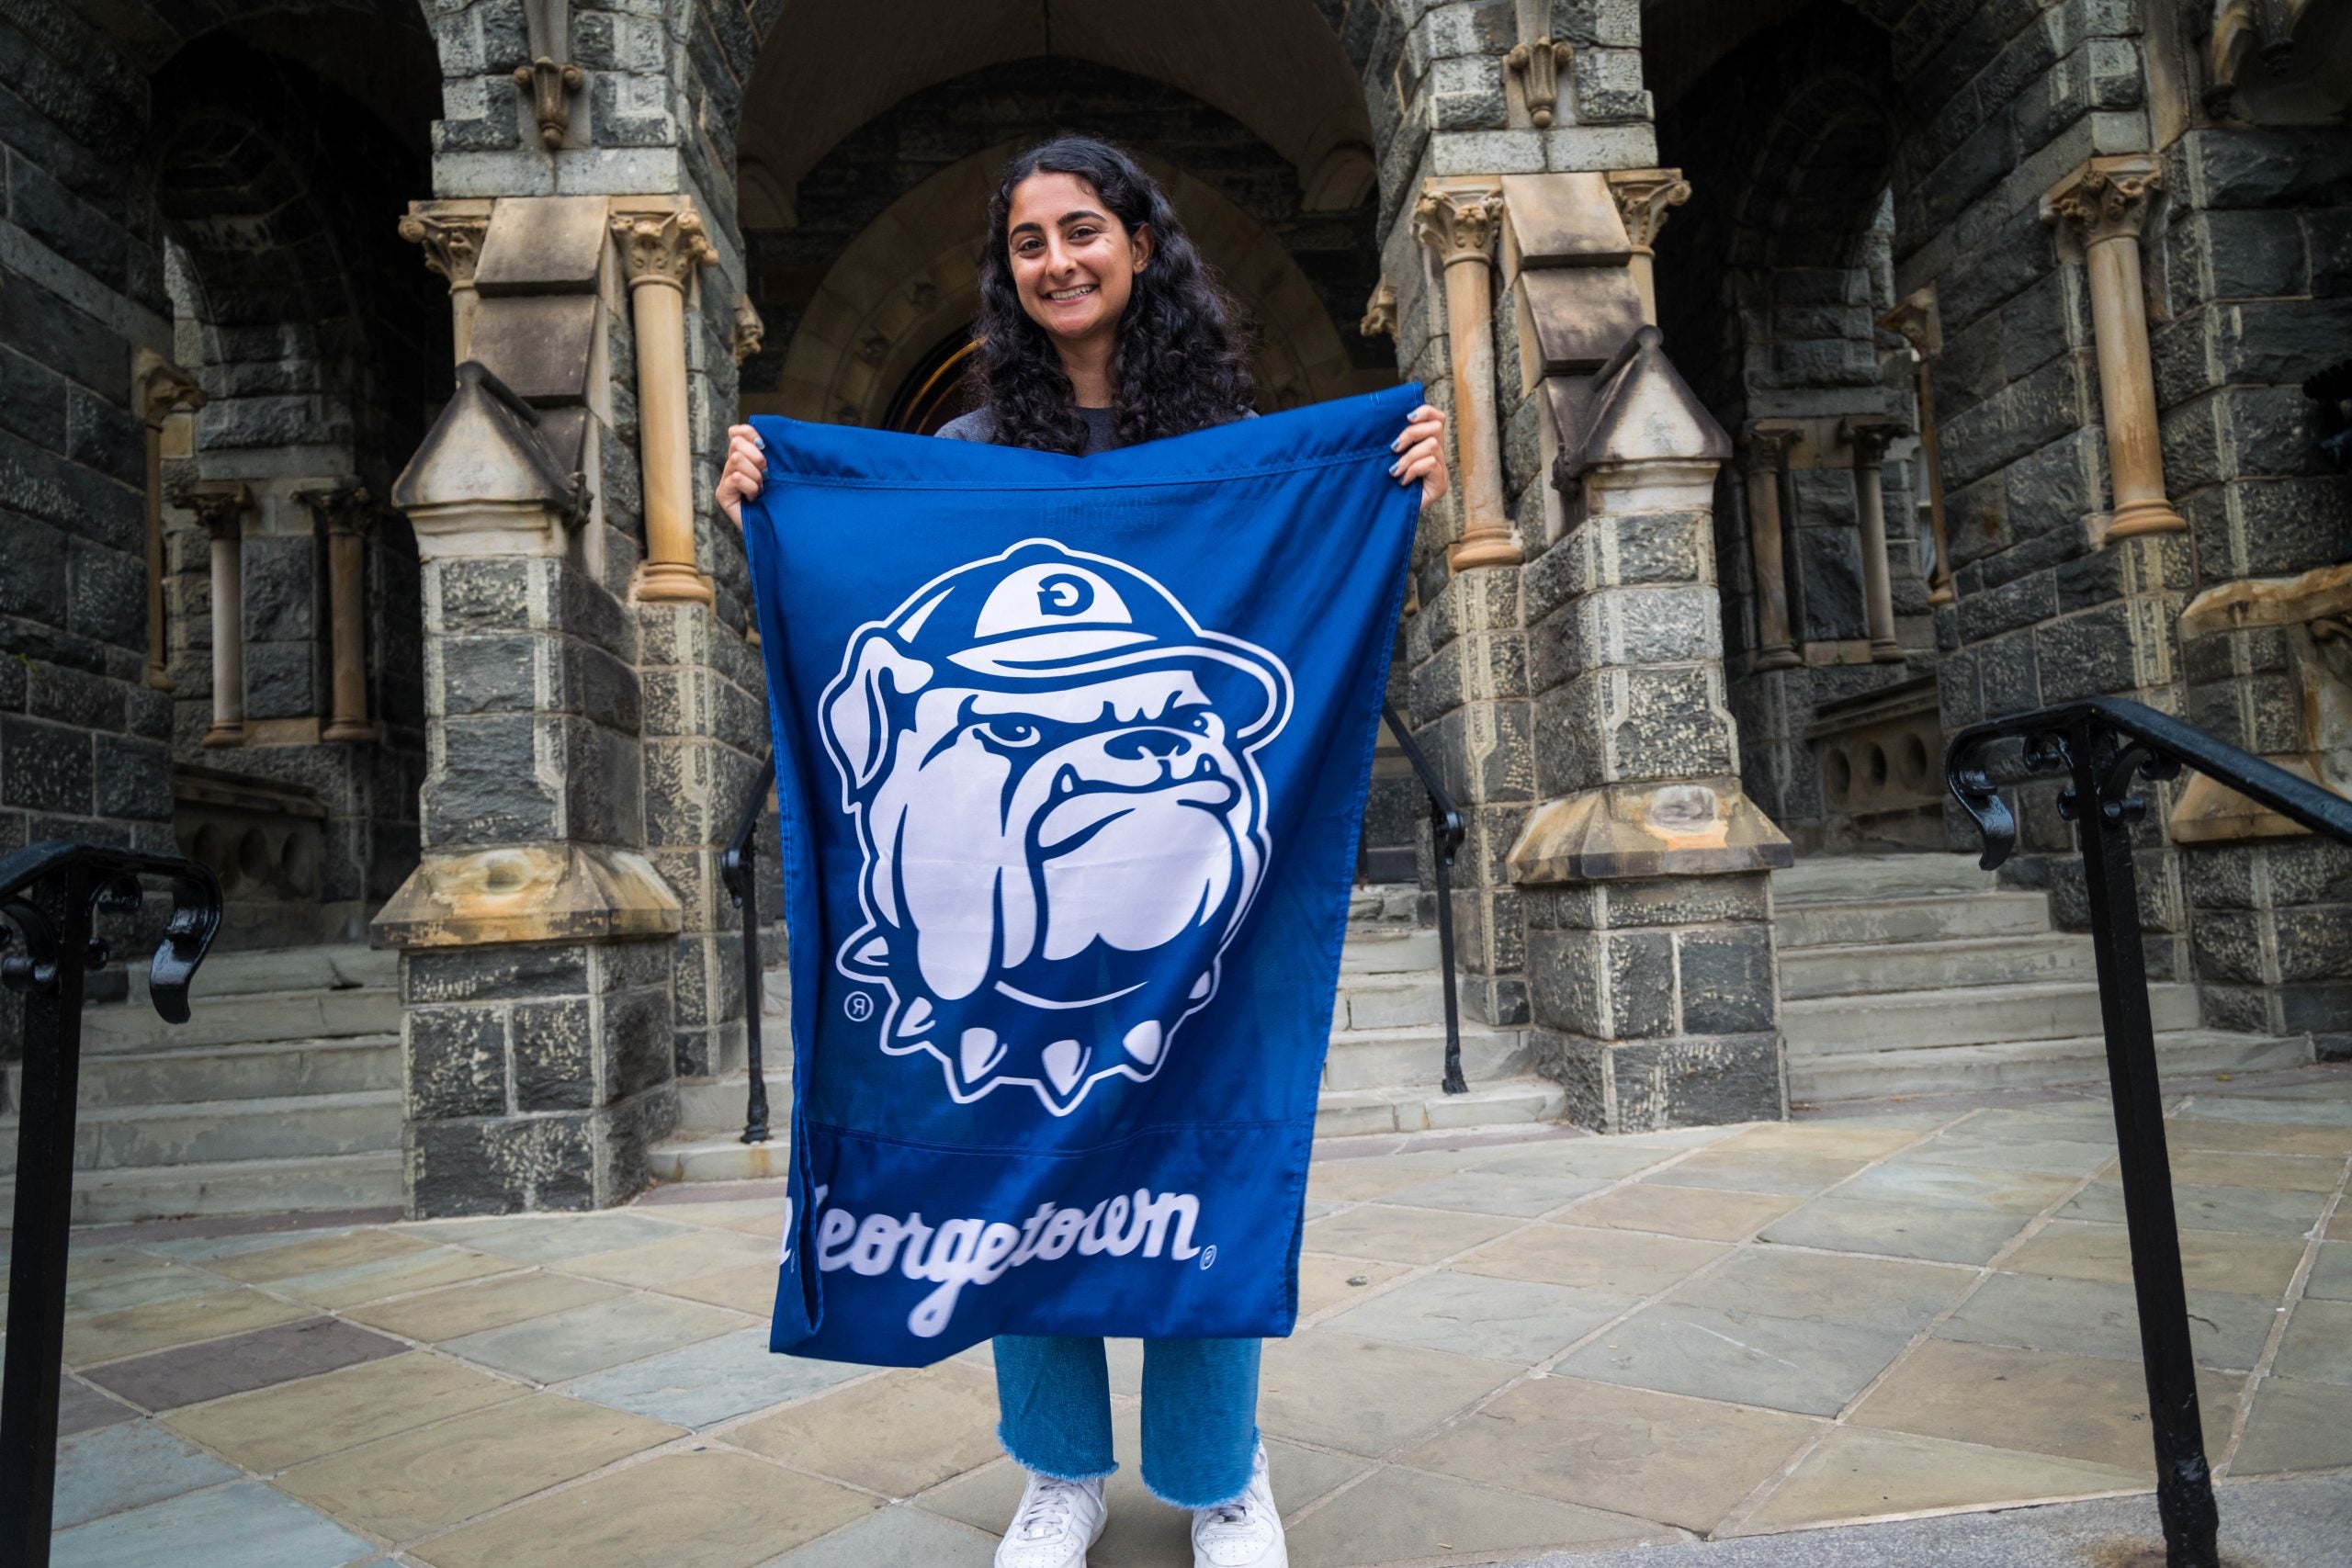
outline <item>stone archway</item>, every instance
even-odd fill
[[[904,194],[841,253],[798,321],[775,391],[744,396],[745,412],[861,424],[880,424],[908,376],[978,311],[978,227],[999,169],[1015,147],[1009,141],[971,155]],[[1192,175],[1155,157],[1139,159],[1162,184],[1193,239],[1231,291],[1260,336],[1259,376],[1268,406],[1281,408],[1358,390],[1357,374],[1330,316],[1286,250],[1238,206]]]

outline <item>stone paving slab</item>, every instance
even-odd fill
[[[1678,1561],[1765,1563],[2030,1562],[2030,1558],[1838,1557],[1844,1540],[1981,1543],[1965,1530],[2052,1500],[2130,1491],[2123,1504],[2065,1504],[2145,1517],[2151,1459],[2105,1100],[2065,1090],[1830,1113],[1800,1122],[1604,1139],[1573,1133],[1393,1135],[1317,1147],[1297,1333],[1268,1348],[1261,1416],[1298,1568],[1398,1568],[1563,1553],[1557,1562]],[[173,1223],[80,1233],[71,1259],[64,1425],[82,1456],[56,1560],[77,1568],[467,1568],[560,1562],[563,1568],[981,1568],[1020,1491],[1021,1474],[995,1444],[989,1348],[975,1345],[934,1369],[876,1371],[765,1353],[782,1190],[767,1182],[661,1190],[626,1211],[399,1224],[376,1214]],[[2223,1477],[2352,1469],[2352,1074],[2311,1071],[2172,1087],[2177,1179],[2211,1453]],[[1185,1562],[1185,1517],[1151,1500],[1135,1472],[1140,1345],[1110,1346],[1119,1472],[1094,1568]],[[369,1348],[356,1365],[255,1350],[312,1341]],[[179,1403],[158,1421],[93,1384],[139,1382],[145,1396]],[[1946,1509],[1951,1520],[1854,1524]]]

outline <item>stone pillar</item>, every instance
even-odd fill
[[[209,750],[242,745],[244,739],[242,552],[244,518],[254,510],[251,491],[243,482],[219,481],[198,485],[188,503],[210,536],[210,600],[213,720],[201,744]]]
[[[484,199],[413,202],[407,214],[401,219],[398,231],[404,241],[424,245],[427,268],[449,280],[455,363],[462,363],[472,356],[471,342],[479,304],[476,272],[493,203]]]
[[[1606,176],[1632,245],[1628,266],[1642,302],[1644,321],[1655,325],[1658,320],[1654,275],[1654,243],[1667,219],[1668,209],[1689,200],[1692,190],[1677,169],[1611,170]]]
[[[622,604],[578,563],[572,535],[588,509],[582,479],[549,450],[543,416],[476,363],[467,363],[455,395],[391,492],[414,530],[422,560],[429,773],[421,797],[422,863],[373,922],[374,942],[401,950],[407,1123],[405,1179],[413,1217],[605,1206],[626,1201],[650,1179],[647,1147],[675,1126],[671,971],[680,904],[644,853],[635,626]]]
[[[2139,246],[2154,198],[2162,189],[2161,169],[2150,155],[2092,158],[2043,196],[2041,206],[2042,220],[2057,227],[2062,254],[2079,254],[2086,264],[2093,314],[2102,408],[2112,486],[2112,509],[2102,536],[2107,539],[2188,530],[2166,497]]]
[[[1930,362],[1941,350],[1939,307],[1936,288],[1932,284],[1910,294],[1879,319],[1878,324],[1905,337],[1914,364],[1919,434],[1919,461],[1924,466],[1928,486],[1930,536],[1935,555],[1928,604],[1933,609],[1955,603],[1956,595],[1948,540],[1944,493]]]
[[[1656,327],[1644,327],[1566,410],[1555,475],[1572,526],[1525,574],[1536,706],[1537,805],[1509,854],[1510,874],[1526,903],[1528,967],[1538,1066],[1565,1086],[1571,1119],[1610,1132],[1780,1116],[1784,1111],[1767,873],[1792,863],[1790,844],[1740,789],[1736,728],[1726,706],[1713,547],[1714,478],[1731,445],[1666,358]]]
[[[1416,237],[1436,253],[1443,268],[1449,353],[1453,393],[1453,432],[1456,449],[1454,473],[1464,524],[1462,535],[1448,550],[1449,565],[1453,571],[1521,563],[1524,555],[1512,529],[1505,500],[1496,411],[1492,276],[1494,249],[1504,204],[1499,187],[1493,180],[1431,180],[1415,209]]]
[[[164,423],[175,412],[198,410],[206,400],[193,378],[161,355],[143,348],[133,352],[133,400],[144,428],[147,592],[147,660],[144,679],[149,687],[167,693],[176,685],[168,671],[164,592],[162,456]]]
[[[643,476],[646,557],[634,591],[639,601],[715,603],[709,580],[695,567],[694,485],[690,448],[684,315],[687,285],[697,267],[717,258],[697,214],[685,205],[652,211],[615,210],[611,228],[620,244],[630,298],[637,368],[639,458]]]
[[[321,739],[334,743],[376,739],[377,728],[368,721],[365,648],[366,618],[363,575],[366,532],[374,520],[374,500],[363,487],[348,486],[300,491],[295,497],[309,506],[326,532],[329,581],[331,654],[331,715]]]
[[[1850,447],[1860,536],[1865,617],[1872,663],[1902,663],[1905,656],[1896,636],[1883,502],[1883,461],[1888,446],[1903,432],[1898,421],[1849,417],[1841,422],[1840,433]]]
[[[1790,421],[1758,421],[1752,425],[1747,437],[1746,471],[1751,555],[1757,592],[1758,642],[1755,663],[1758,670],[1792,669],[1804,663],[1792,636],[1785,560],[1785,536],[1781,502],[1782,467],[1789,448],[1798,437],[1802,427]]]

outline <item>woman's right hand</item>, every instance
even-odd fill
[[[741,530],[741,506],[743,502],[757,496],[763,485],[766,465],[762,439],[749,423],[729,426],[728,456],[716,489],[716,498],[720,508]]]

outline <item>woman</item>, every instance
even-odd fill
[[[1124,152],[1092,139],[1061,138],[1012,159],[991,202],[980,276],[985,405],[944,425],[939,434],[1077,455],[1173,435],[1250,415],[1254,389],[1226,299],[1155,182]],[[1285,1568],[1287,1559],[1255,1419],[1260,1346],[1254,1338],[1148,1341],[1143,1369],[1142,1464],[1145,1484],[1161,1499],[1192,1510],[1195,1568]],[[1106,1358],[1100,1339],[1001,1337],[993,1342],[1004,1447],[1029,1473],[1023,1496],[995,1558],[998,1568],[1079,1568],[1106,1522],[1102,1482],[1114,1469]],[[1425,504],[1445,493],[1449,477],[1441,448],[1443,415],[1423,404],[1394,442],[1397,482],[1420,485]],[[717,499],[740,527],[740,503],[759,492],[766,467],[757,434],[735,425]]]

